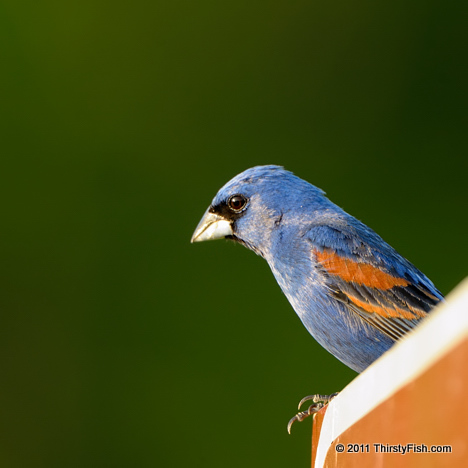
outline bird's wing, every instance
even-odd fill
[[[311,230],[308,236],[313,245],[313,253],[318,266],[326,276],[326,282],[332,296],[343,303],[353,312],[357,314],[365,321],[396,341],[408,332],[441,300],[442,296],[427,278],[374,233],[362,225],[365,230],[361,233],[354,229],[348,231],[327,226],[319,226]]]

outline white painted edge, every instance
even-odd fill
[[[468,277],[447,296],[446,301],[441,304],[412,332],[399,342],[350,383],[329,405],[324,418],[316,454],[315,468],[322,468],[328,451],[332,442],[342,433],[360,419],[423,372],[468,336]]]

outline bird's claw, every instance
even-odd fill
[[[311,405],[309,407],[306,411],[303,411],[296,414],[288,423],[287,429],[289,434],[291,433],[291,428],[294,422],[298,421],[299,422],[303,421],[305,419],[313,414],[317,413],[321,409],[324,407],[324,403],[319,402]]]
[[[311,395],[305,397],[299,402],[298,409],[307,401],[312,401],[313,403],[307,410],[297,413],[289,422],[287,428],[289,435],[291,432],[291,428],[294,422],[300,422],[319,411],[335,397],[339,393],[334,393],[330,395],[323,395],[319,394]]]
[[[298,409],[300,409],[303,404],[307,401],[311,401],[314,403],[318,403],[320,402],[324,404],[324,405],[329,403],[332,399],[338,395],[338,392],[328,395],[324,395],[318,394],[310,395],[303,398],[301,400],[298,405]]]

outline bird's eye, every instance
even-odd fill
[[[230,197],[228,201],[228,205],[231,210],[235,212],[239,212],[243,210],[246,205],[247,201],[247,199],[242,195],[234,195]]]

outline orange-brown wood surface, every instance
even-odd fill
[[[326,406],[319,411],[319,412],[314,414],[313,417],[312,440],[312,467],[314,467],[315,462],[318,443],[321,429],[323,421],[327,406]]]
[[[324,467],[333,468],[415,467],[419,468],[437,467],[466,468],[468,464],[468,403],[467,399],[468,377],[468,339],[466,339],[436,362],[428,369],[362,418],[335,439],[328,450]],[[431,446],[451,446],[451,453],[416,453],[412,451],[405,454],[399,453],[386,453],[378,452],[375,444],[380,444],[384,447],[410,444],[431,450]],[[316,451],[326,407],[314,417],[312,460],[312,467],[315,466]],[[359,451],[355,453],[348,453],[349,444],[359,444]],[[338,444],[343,444],[345,451],[339,454],[336,449]]]

